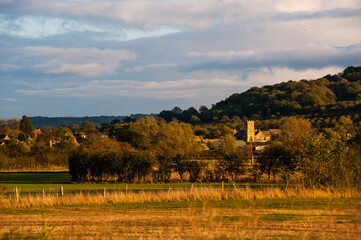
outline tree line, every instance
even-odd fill
[[[273,181],[287,184],[302,184],[306,186],[360,187],[361,157],[361,128],[349,119],[343,119],[344,124],[332,129],[314,129],[309,120],[295,117],[286,117],[281,119],[279,125],[280,134],[262,151],[256,151],[252,148],[255,143],[249,144],[243,149],[238,146],[231,127],[226,124],[200,125],[192,125],[175,120],[168,122],[159,118],[147,117],[125,123],[115,121],[111,124],[97,126],[86,121],[79,125],[64,126],[43,128],[41,134],[35,136],[30,122],[25,115],[21,120],[17,119],[1,120],[0,133],[10,136],[11,140],[0,146],[0,169],[28,167],[29,168],[53,166],[68,166],[74,182],[139,182],[201,181],[206,182],[229,181]],[[199,142],[212,132],[219,137],[219,145],[205,150]],[[351,136],[345,134],[352,125],[354,132]]]

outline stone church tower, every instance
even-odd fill
[[[246,130],[247,138],[247,142],[254,142],[255,140],[255,136],[254,121],[248,121],[247,119],[246,124]]]

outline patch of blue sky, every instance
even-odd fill
[[[94,39],[102,41],[106,40],[125,41],[133,40],[146,37],[158,37],[179,32],[182,30],[166,26],[162,26],[156,29],[148,30],[133,28],[120,28],[113,25],[98,25],[86,24],[82,22],[73,20],[69,20],[58,18],[54,18],[34,16],[29,16],[15,17],[8,15],[0,14],[0,34],[24,38],[30,38],[34,39],[47,37],[59,34],[64,34],[72,32],[86,32],[101,33]]]
[[[123,29],[120,31],[112,31],[108,36],[104,36],[105,39],[101,39],[104,40],[127,41],[143,38],[150,37],[160,37],[165,35],[177,33],[183,31],[179,29],[166,26],[161,26],[160,28],[152,30],[146,30],[133,28]]]
[[[102,32],[102,29],[99,27],[87,24],[83,24],[79,22],[75,21],[58,18],[52,18],[33,16],[14,17],[12,16],[1,14],[0,17],[0,34],[2,34],[24,38],[42,38],[54,35],[67,33],[74,31],[83,31]]]

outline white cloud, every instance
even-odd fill
[[[15,12],[24,12],[53,17],[61,16],[74,19],[82,18],[98,20],[114,20],[122,23],[145,28],[158,28],[161,26],[166,26],[202,29],[211,27],[221,22],[226,23],[231,23],[243,19],[265,17],[281,13],[311,12],[324,11],[340,8],[356,9],[361,7],[358,0],[347,0],[343,1],[331,0],[332,1],[320,0],[316,1],[312,0],[299,1],[277,0],[272,1],[266,0],[258,0],[246,2],[235,0],[181,0],[176,1],[160,0],[156,1],[146,0],[104,1],[86,1],[88,2],[65,0],[66,1],[30,0],[21,0],[6,11],[10,13]]]
[[[23,49],[27,58],[37,57],[46,59],[42,61],[38,60],[40,64],[32,65],[32,68],[44,73],[53,74],[68,74],[86,77],[97,76],[108,73],[113,73],[119,65],[121,61],[134,60],[136,55],[131,52],[126,50],[117,50],[107,49],[101,50],[94,48],[68,48],[68,49],[45,46],[31,46],[23,48]]]
[[[253,55],[255,54],[255,51],[251,50],[249,50],[247,51],[242,52],[236,51],[218,52],[203,52],[205,53],[197,52],[191,52],[187,55],[190,57],[195,58],[207,59],[210,60],[227,59],[231,59]]]
[[[0,98],[0,101],[11,102],[17,102],[17,99],[13,98]]]
[[[128,72],[138,72],[142,71],[146,69],[150,69],[167,68],[172,68],[177,66],[177,64],[168,63],[166,64],[153,64],[138,66],[133,67],[124,69]]]

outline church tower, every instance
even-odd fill
[[[255,140],[255,136],[254,121],[248,121],[247,119],[246,124],[246,130],[247,138],[247,142],[254,142]]]

